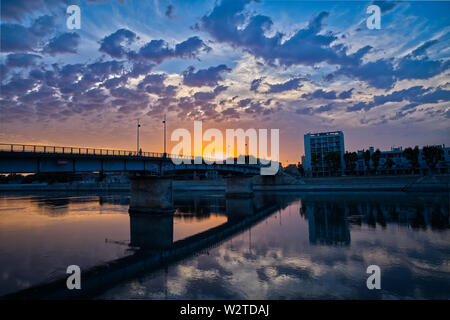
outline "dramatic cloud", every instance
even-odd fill
[[[360,102],[348,107],[347,110],[348,112],[364,110],[367,111],[375,107],[380,106],[388,102],[398,102],[407,101],[411,102],[408,105],[404,106],[404,110],[410,109],[416,107],[420,103],[436,103],[442,101],[450,101],[450,90],[446,90],[439,88],[433,91],[430,87],[425,89],[423,86],[415,86],[407,89],[396,91],[386,95],[377,95],[373,97],[372,101],[366,102]]]
[[[6,63],[8,67],[19,67],[24,68],[29,67],[35,65],[38,60],[41,59],[41,56],[33,54],[21,53],[12,53],[14,54],[9,54],[7,57]]]
[[[104,52],[108,54],[114,58],[121,58],[125,56],[128,52],[126,48],[122,45],[125,41],[128,45],[134,42],[137,38],[136,34],[130,30],[124,29],[119,29],[114,33],[102,39],[100,42],[101,45],[99,51]]]
[[[333,79],[335,76],[342,75],[364,81],[376,88],[385,89],[392,89],[397,80],[412,79],[427,79],[438,75],[447,70],[450,66],[450,61],[438,60],[430,60],[426,54],[426,50],[438,42],[433,41],[425,43],[415,50],[410,54],[398,59],[393,59],[385,60],[381,59],[356,66],[343,66],[328,79]]]
[[[195,72],[195,68],[191,66],[187,70],[183,72],[183,83],[188,86],[195,87],[208,86],[212,87],[217,85],[219,81],[223,81],[222,74],[225,72],[229,72],[232,70],[226,66],[222,64],[215,67],[211,67],[207,69],[202,69]]]
[[[440,41],[436,40],[430,40],[428,41],[427,41],[421,45],[410,54],[414,57],[420,56],[426,54],[426,50]]]
[[[69,53],[77,53],[77,48],[79,44],[80,40],[80,36],[76,33],[64,33],[60,35],[50,40],[50,41],[44,48],[44,52],[45,52],[51,55]]]
[[[251,91],[255,91],[256,92],[262,83],[262,82],[264,78],[260,78],[258,79],[254,79],[251,83],[250,89]]]
[[[164,40],[152,40],[140,48],[138,55],[134,52],[129,55],[133,59],[143,59],[152,61],[159,64],[165,60],[171,58],[181,58],[185,59],[190,58],[195,58],[202,52],[208,52],[212,49],[206,45],[201,39],[196,36],[194,36],[180,43],[176,44],[175,48],[171,48],[168,43]]]
[[[300,82],[300,81],[305,79],[299,78],[294,78],[283,83],[275,84],[268,84],[269,86],[269,90],[265,93],[278,93],[291,90],[295,90],[301,87]]]
[[[37,11],[41,10],[45,8],[50,8],[54,9],[64,5],[66,6],[71,2],[67,0],[32,0],[34,1],[26,0],[1,0],[1,20],[14,20],[18,22],[22,21],[26,15],[31,14]]]
[[[393,10],[398,4],[398,2],[396,1],[373,1],[372,4],[379,6],[381,10],[381,13],[384,14],[389,12]]]
[[[296,64],[311,65],[322,62],[326,62],[330,64],[351,65],[359,64],[362,57],[369,49],[365,48],[352,55],[347,55],[345,46],[340,45],[332,46],[332,42],[338,37],[330,33],[322,34],[322,22],[330,13],[322,12],[313,18],[305,29],[301,29],[284,41],[287,35],[277,31],[271,38],[265,35],[271,30],[273,23],[270,17],[259,15],[247,15],[243,12],[245,8],[251,1],[247,0],[224,0],[216,6],[210,14],[202,17],[200,23],[193,28],[202,30],[208,33],[218,41],[228,43],[235,47],[239,47],[255,56],[265,59],[270,65],[277,62],[281,65],[288,66]]]
[[[298,114],[303,115],[311,115],[318,114],[326,112],[333,110],[335,106],[332,104],[326,104],[328,105],[323,105],[319,107],[315,108],[309,107],[298,108],[295,112]]]
[[[35,19],[29,28],[19,24],[1,24],[0,28],[1,40],[1,52],[25,52],[34,51],[42,37],[49,35],[54,30],[54,17],[46,15]]]
[[[203,92],[196,92],[193,97],[197,101],[207,101],[215,99],[220,93],[225,91],[227,88],[226,86],[220,85],[221,86],[217,86],[213,91]]]
[[[336,92],[334,91],[325,91],[321,89],[319,89],[315,91],[310,93],[306,93],[302,95],[302,98],[311,99],[336,99],[337,97]]]

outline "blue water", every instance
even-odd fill
[[[132,229],[128,212],[128,196],[124,194],[106,194],[96,195],[80,194],[0,195],[0,295],[12,292],[65,276],[65,268],[71,264],[78,264],[83,270],[136,252],[156,243],[172,243],[226,223],[232,224],[257,213],[260,207],[270,208],[269,213],[261,221],[240,230],[231,236],[185,258],[127,281],[116,284],[99,295],[99,299],[436,299],[450,299],[450,234],[448,194],[425,193],[417,194],[372,192],[368,193],[284,193],[257,194],[253,199],[229,200],[221,194],[203,193],[175,194],[175,205],[177,210],[172,218],[163,220],[156,228],[144,220],[134,220]],[[366,283],[369,274],[365,272],[370,265],[379,265],[381,273],[381,289],[368,290]]]

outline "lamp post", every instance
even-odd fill
[[[140,124],[139,119],[137,119],[137,154],[139,154],[140,146],[139,136],[139,132]]]
[[[164,133],[164,157],[166,157],[166,115],[164,115],[163,123]]]

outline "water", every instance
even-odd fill
[[[183,238],[188,244],[194,235],[219,226],[232,226],[246,218],[265,212],[257,222],[240,228],[229,237],[215,241],[203,249],[152,272],[147,272],[124,282],[115,283],[96,297],[102,299],[317,299],[450,299],[450,234],[448,194],[373,193],[284,193],[256,194],[254,199],[226,200],[222,194],[204,193],[175,194],[175,216],[158,219],[130,216],[128,212],[128,196],[124,194],[66,194],[45,193],[33,195],[0,194],[0,295],[14,292],[41,283],[64,277],[67,265],[78,264],[82,270],[146,250],[164,250]],[[381,290],[367,290],[367,266],[377,264],[381,270]]]

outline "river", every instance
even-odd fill
[[[203,249],[127,280],[112,284],[94,296],[98,299],[450,299],[450,246],[449,195],[445,193],[360,192],[288,193],[257,193],[253,199],[226,200],[222,193],[206,192],[175,193],[174,200],[176,211],[173,216],[150,222],[147,218],[137,218],[128,214],[129,198],[127,193],[48,193],[0,193],[0,296],[65,277],[67,265],[79,265],[82,271],[146,250],[156,250],[155,246],[167,247],[224,224],[231,224],[257,213],[260,207],[271,208],[264,217]],[[370,275],[366,272],[369,265],[378,265],[381,272],[381,289],[369,290],[365,282]]]

